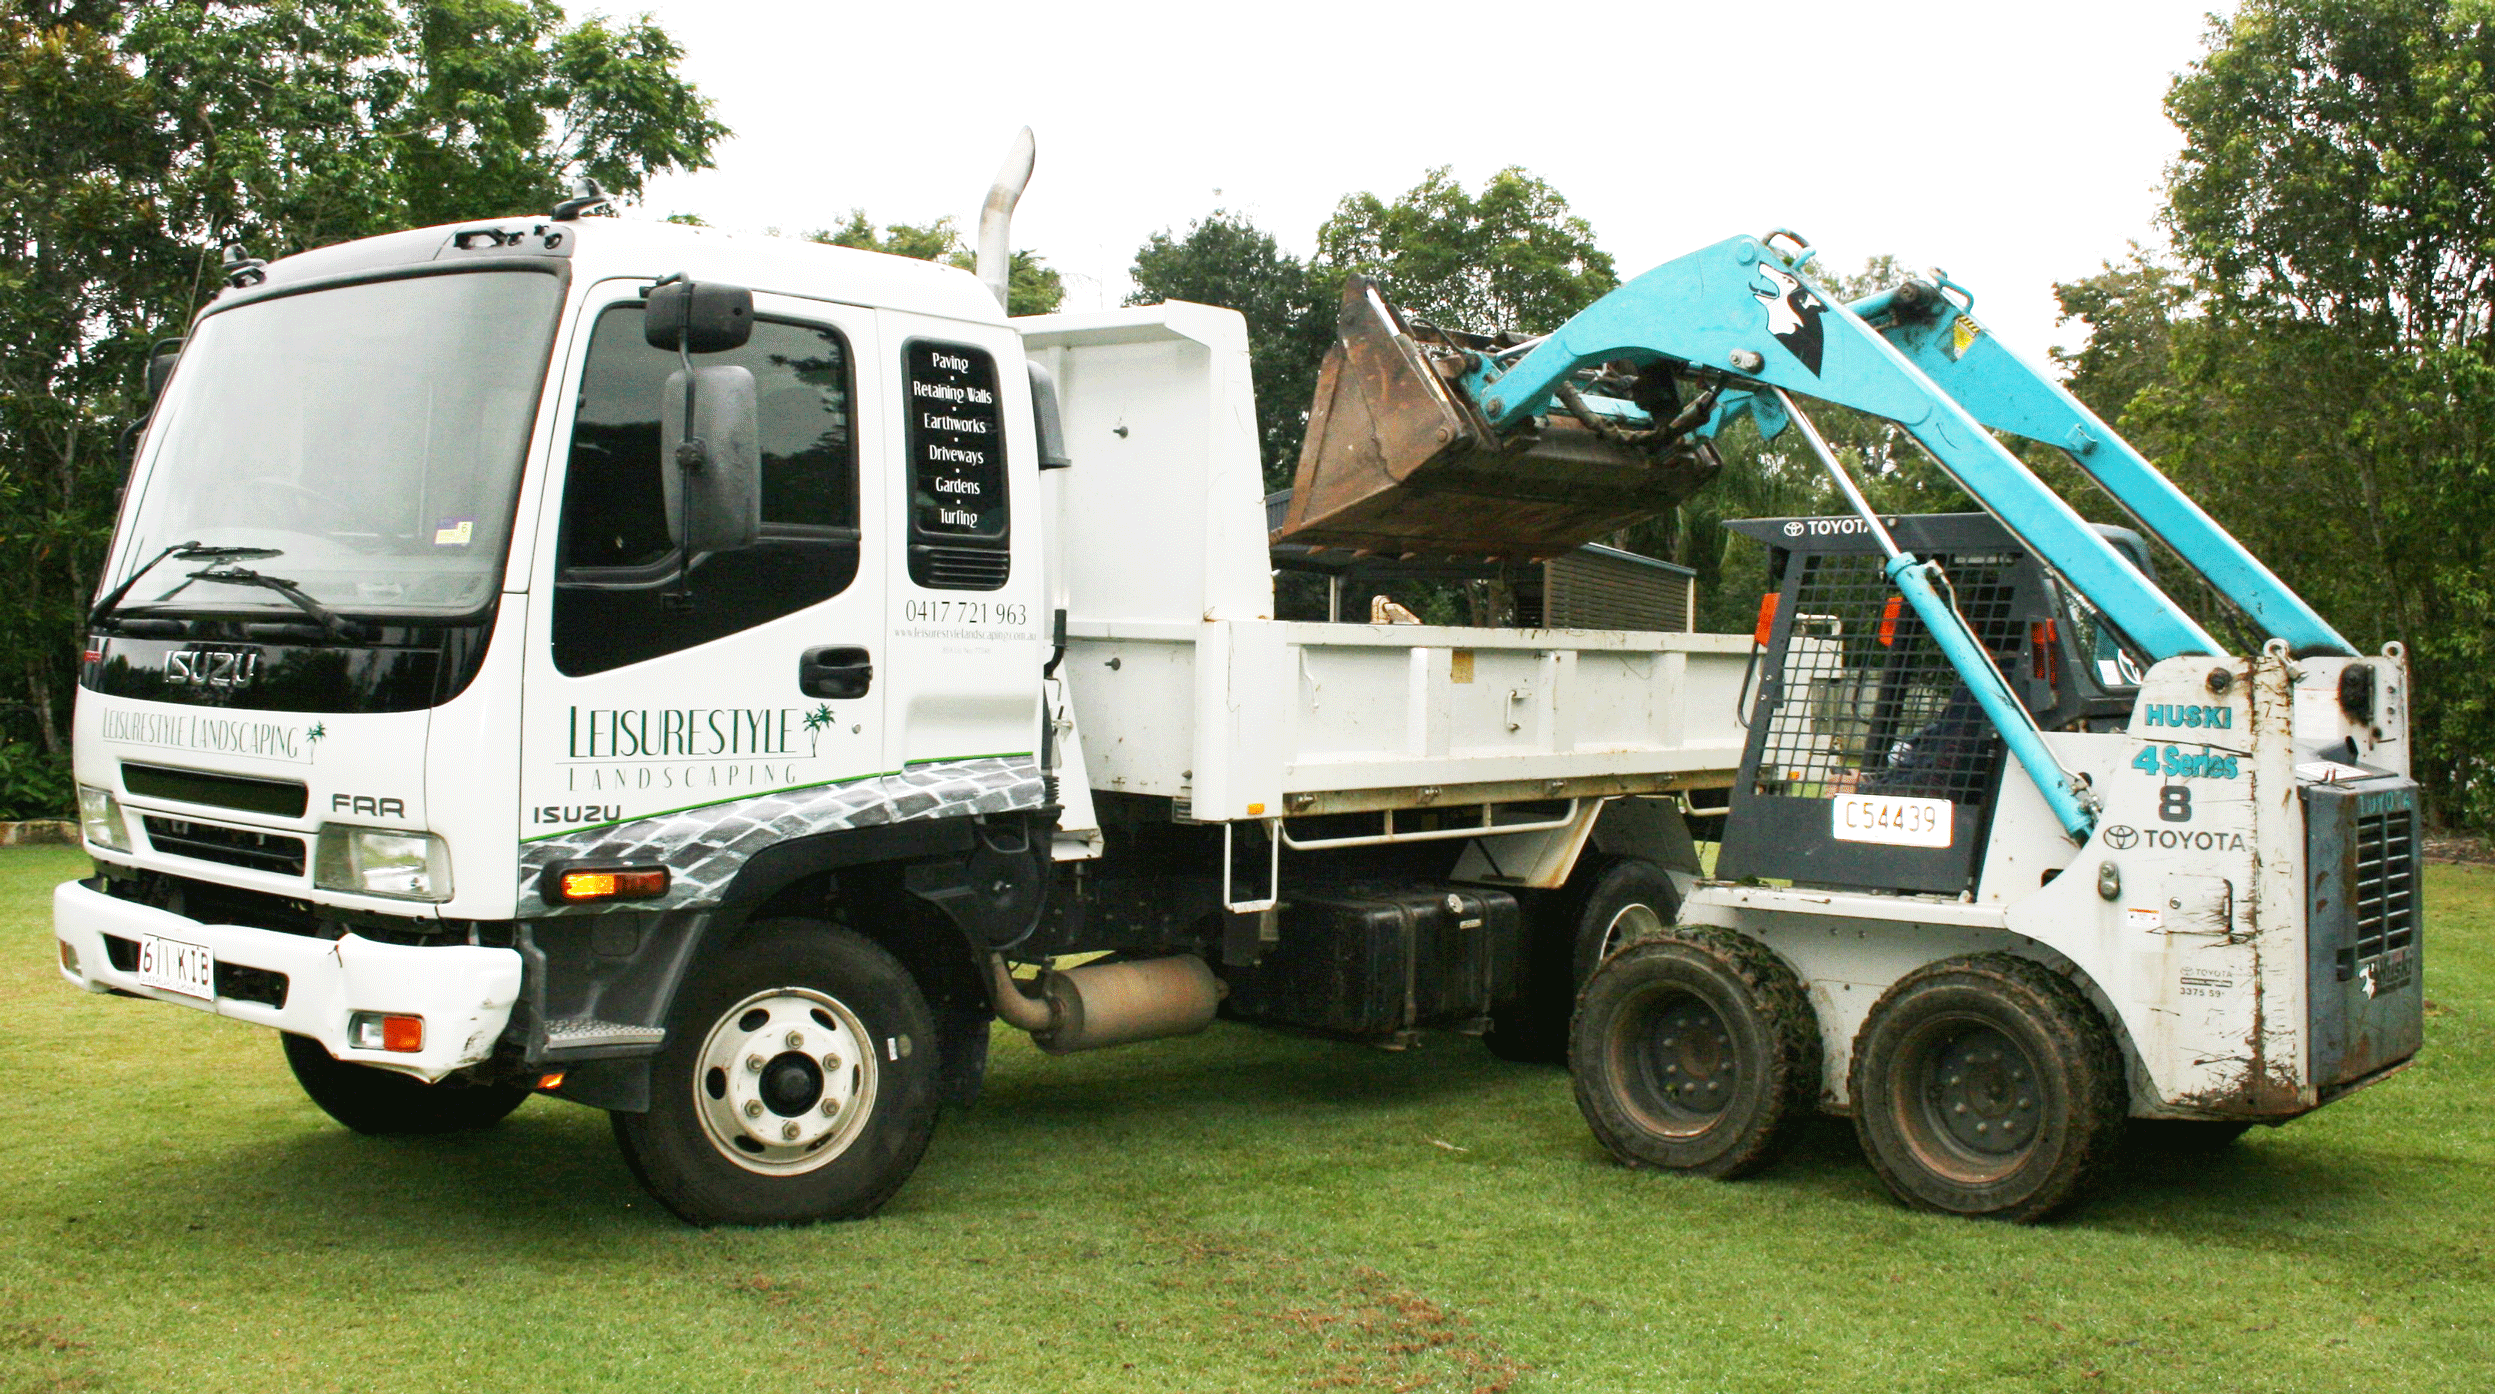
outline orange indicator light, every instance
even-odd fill
[[[665,895],[671,878],[665,867],[653,868],[614,868],[566,870],[559,877],[558,898],[571,902],[606,899],[646,899]]]

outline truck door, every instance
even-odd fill
[[[1018,335],[1010,329],[885,310],[878,313],[891,407],[894,486],[888,521],[900,538],[885,555],[892,605],[889,762],[902,768],[976,761],[999,780],[1037,782],[1039,698],[1047,626],[1029,380]]]
[[[682,560],[669,530],[660,467],[662,395],[678,358],[645,344],[639,282],[621,282],[583,307],[568,380],[572,387],[535,561],[524,699],[521,913],[544,912],[550,891],[535,882],[555,862],[664,863],[673,875],[662,905],[708,898],[725,887],[758,843],[873,819],[838,801],[856,780],[884,772],[886,472],[860,464],[888,457],[876,319],[870,310],[757,293],[751,342],[697,361],[742,366],[754,375],[761,458],[761,536],[755,546]]]

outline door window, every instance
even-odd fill
[[[563,502],[553,619],[553,653],[558,671],[577,676],[604,671],[705,643],[829,599],[849,587],[859,568],[859,532],[852,360],[844,337],[830,328],[759,316],[748,344],[736,350],[699,356],[699,363],[744,366],[755,378],[761,460],[761,537],[752,548],[696,555],[685,569],[667,527],[660,461],[662,393],[680,358],[645,343],[639,303],[603,310],[595,324],[579,392]]]
[[[964,345],[918,339],[903,349],[908,419],[905,434],[912,489],[909,573],[918,586],[987,591],[1001,588],[1009,578],[1010,548],[1004,421],[994,360],[986,351]]]

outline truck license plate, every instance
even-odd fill
[[[145,936],[140,939],[137,974],[142,985],[209,1000],[214,1000],[214,958],[210,948],[155,936]]]

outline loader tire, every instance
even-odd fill
[[[2115,1155],[2125,1130],[2128,1090],[2120,1049],[2102,1017],[2071,982],[2041,964],[2009,954],[1993,953],[1943,960],[1918,969],[1896,982],[1873,1007],[1855,1041],[1850,1078],[1857,1136],[1874,1170],[1900,1202],[1923,1211],[2024,1222],[2043,1219],[2080,1198]]]
[[[335,1059],[318,1040],[290,1033],[281,1036],[284,1057],[307,1096],[335,1121],[366,1135],[434,1135],[490,1127],[525,1103],[532,1091],[526,1086],[450,1082],[431,1084],[390,1070]]]
[[[1499,1058],[1526,1063],[1563,1065],[1568,1061],[1570,1024],[1580,992],[1604,958],[1630,942],[1660,934],[1675,922],[1680,902],[1677,890],[1662,868],[1638,858],[1619,858],[1584,864],[1565,889],[1544,895],[1529,911],[1531,932],[1525,990],[1508,1010],[1494,1013],[1495,1026],[1484,1036],[1485,1045]]]
[[[1616,950],[1595,970],[1580,999],[1572,1030],[1571,1064],[1578,1107],[1599,1140],[1623,1165],[1675,1170],[1721,1179],[1746,1175],[1770,1163],[1814,1110],[1821,1083],[1820,1032],[1807,993],[1793,972],[1767,947],[1728,930],[1683,926]]]
[[[698,966],[671,1010],[666,1041],[653,1061],[650,1109],[610,1114],[617,1142],[635,1177],[666,1207],[693,1225],[797,1225],[870,1216],[898,1191],[923,1157],[935,1127],[942,1084],[941,1048],[932,1012],[912,975],[885,949],[853,931],[814,921],[773,919]]]

